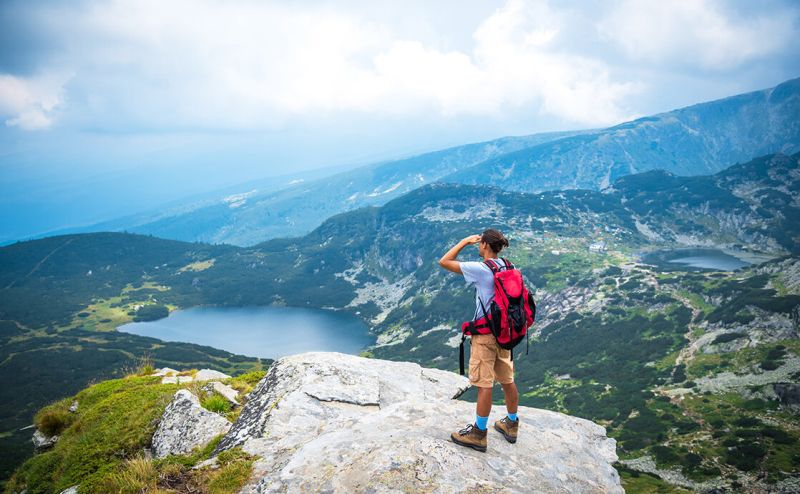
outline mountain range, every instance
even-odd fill
[[[123,231],[150,234],[165,238],[249,246],[271,238],[305,235],[331,215],[369,205],[380,205],[411,190],[436,181],[455,183],[493,185],[508,190],[523,192],[569,189],[601,190],[622,176],[657,169],[684,176],[712,174],[732,164],[775,152],[790,154],[800,150],[800,79],[793,79],[771,88],[721,99],[638,119],[605,129],[547,133],[501,139],[455,147],[399,160],[378,163],[278,188],[248,185],[203,202],[191,202],[153,213],[137,215],[92,226],[78,231]]]

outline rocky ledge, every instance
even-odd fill
[[[618,474],[611,464],[617,460],[614,440],[607,437],[604,428],[590,421],[539,409],[520,407],[521,423],[519,441],[509,445],[498,432],[490,431],[488,452],[482,453],[453,444],[448,435],[474,418],[474,404],[455,399],[469,387],[466,379],[453,373],[421,367],[413,363],[376,360],[335,353],[308,353],[279,359],[248,398],[241,414],[218,446],[217,453],[238,446],[258,457],[251,478],[242,493],[314,492],[542,492],[623,492]],[[490,421],[501,418],[504,408],[495,406]]]

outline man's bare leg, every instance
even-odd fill
[[[501,384],[504,392],[507,411],[512,414],[517,413],[518,404],[519,400],[519,396],[516,384],[514,382],[507,384]],[[480,397],[479,402],[480,404]],[[491,394],[490,397],[491,400]]]
[[[478,387],[477,403],[476,410],[477,415],[483,417],[488,417],[490,413],[492,405],[492,387]]]

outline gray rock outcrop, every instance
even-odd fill
[[[219,380],[229,379],[231,376],[216,370],[208,369],[202,369],[191,375],[182,375],[176,371],[168,368],[164,368],[157,371],[154,375],[159,375],[163,376],[161,382],[163,384],[182,384],[192,382],[202,382],[216,379]]]
[[[222,416],[202,408],[198,398],[186,389],[177,391],[164,413],[152,440],[152,449],[156,458],[163,458],[172,454],[186,454],[190,452],[196,447],[205,445],[215,437],[226,432],[230,429],[231,423]]]
[[[59,439],[59,435],[48,436],[37,429],[34,433],[32,437],[32,441],[34,445],[34,449],[39,452],[52,448]]]
[[[474,404],[454,399],[469,387],[466,379],[451,372],[423,368],[416,364],[369,359],[334,353],[308,353],[279,359],[248,398],[237,421],[218,446],[217,452],[240,445],[247,452],[258,456],[251,479],[241,492],[252,493],[295,492],[435,492],[623,492],[613,462],[617,460],[614,440],[607,437],[604,428],[590,421],[539,409],[520,407],[521,428],[518,443],[509,445],[498,432],[490,431],[488,453],[481,453],[451,443],[449,434],[474,419]],[[504,407],[495,407],[490,420],[502,418]]]
[[[773,388],[780,402],[783,406],[796,413],[800,412],[800,384],[794,383],[773,383]]]
[[[222,372],[211,369],[200,369],[194,376],[194,381],[207,381],[216,379],[220,379],[222,380],[231,378],[231,376],[226,374]]]
[[[219,394],[226,399],[235,407],[240,405],[238,398],[238,391],[231,387],[218,381],[211,381],[202,388],[208,392],[215,392]]]

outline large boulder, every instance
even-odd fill
[[[222,416],[202,408],[198,398],[186,389],[177,391],[164,413],[152,440],[152,448],[156,458],[163,458],[172,454],[187,454],[197,447],[205,445],[215,437],[228,431],[232,424]]]
[[[455,400],[468,386],[467,379],[450,372],[423,368],[416,364],[369,359],[334,353],[308,353],[279,359],[248,398],[239,418],[217,447],[217,452],[240,445],[248,453],[258,456],[251,479],[241,492],[250,493],[294,492],[540,492],[622,492],[619,477],[612,464],[617,459],[614,440],[607,437],[604,428],[590,421],[540,409],[520,407],[521,433],[516,444],[509,444],[498,432],[490,431],[488,453],[482,453],[453,444],[449,434],[474,419],[474,404]],[[495,406],[491,420],[502,418],[505,408]]]

